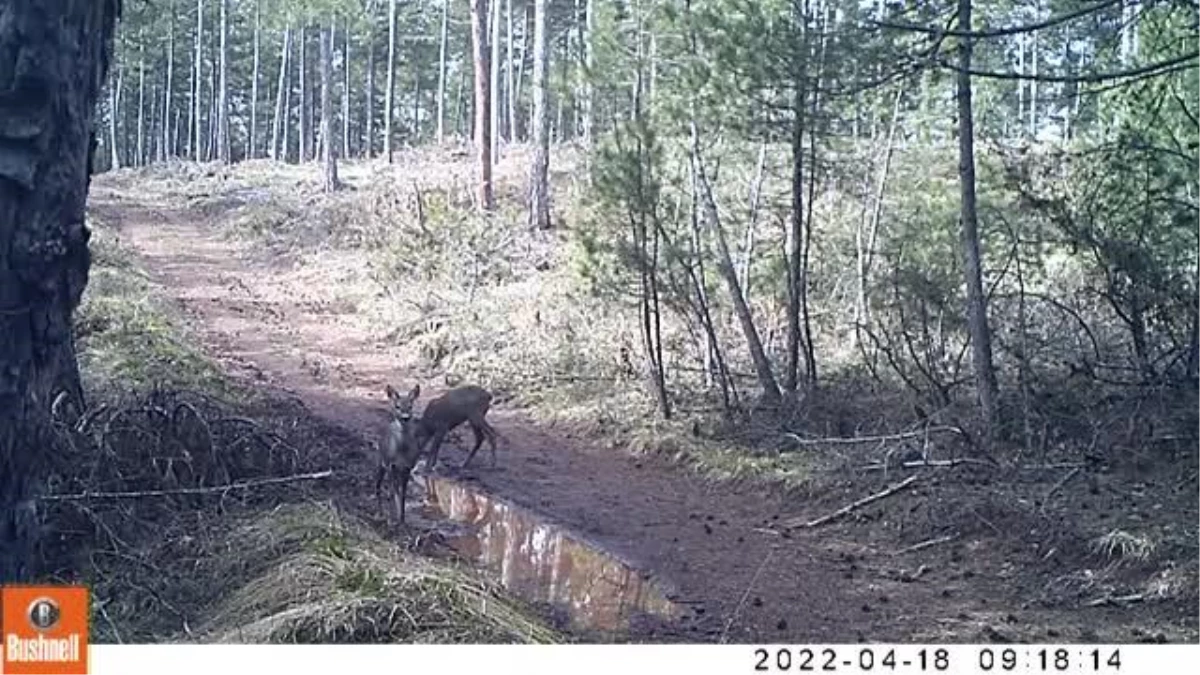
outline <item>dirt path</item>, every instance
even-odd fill
[[[763,527],[774,517],[802,514],[804,506],[739,489],[713,485],[650,461],[635,461],[615,451],[553,436],[517,413],[499,406],[491,419],[511,444],[502,450],[497,470],[482,461],[473,476],[490,492],[534,510],[621,555],[675,589],[688,614],[681,629],[687,638],[703,641],[839,642],[920,639],[980,640],[980,625],[1003,625],[1007,611],[988,599],[1002,584],[938,569],[915,583],[904,583],[897,571],[906,566],[827,533],[798,533],[788,539]],[[293,392],[316,414],[365,436],[376,434],[383,421],[382,389],[386,381],[407,384],[387,346],[376,343],[328,298],[331,281],[312,271],[262,264],[255,252],[220,237],[209,214],[133,201],[126,195],[95,188],[92,202],[119,220],[123,237],[139,252],[151,274],[180,305],[210,353],[234,373]],[[362,477],[362,494],[344,496],[355,500],[370,492],[370,459],[358,448],[347,450],[343,469]],[[446,446],[450,461],[461,461],[461,450]],[[429,381],[422,386],[432,395],[438,387]]]

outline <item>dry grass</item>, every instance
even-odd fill
[[[498,587],[472,572],[418,556],[382,540],[368,528],[327,506],[303,505],[281,508],[243,523],[230,532],[224,544],[239,551],[236,564],[225,558],[212,558],[219,564],[205,571],[215,579],[233,579],[222,583],[230,592],[198,630],[197,638],[219,642],[334,642],[338,643],[417,642],[437,643],[558,642],[562,636],[502,594]],[[255,571],[248,577],[238,568],[247,564]]]

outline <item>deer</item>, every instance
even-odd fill
[[[408,394],[402,394],[388,383],[384,389],[389,402],[390,419],[383,436],[378,443],[378,455],[379,463],[376,474],[375,490],[377,501],[382,509],[382,488],[384,480],[388,480],[394,508],[399,511],[399,522],[403,525],[405,518],[405,506],[408,485],[412,471],[421,455],[421,422],[414,418],[413,406],[420,393],[420,386],[416,385]]]
[[[429,447],[427,465],[431,468],[436,467],[440,447],[448,433],[466,421],[475,435],[475,444],[460,468],[466,469],[485,440],[488,442],[493,466],[496,466],[496,442],[498,433],[486,420],[493,396],[480,386],[468,385],[452,389],[433,399],[427,404],[420,420],[418,434],[422,447]]]

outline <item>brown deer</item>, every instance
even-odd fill
[[[382,508],[381,488],[385,479],[388,479],[394,508],[399,511],[399,523],[404,524],[407,487],[412,471],[421,454],[422,441],[420,420],[414,419],[413,406],[420,392],[420,386],[416,385],[407,395],[403,395],[390,385],[384,387],[389,401],[391,419],[382,438],[378,443],[379,459],[375,489],[377,501]]]
[[[498,434],[485,418],[492,400],[491,394],[483,388],[471,385],[454,388],[430,401],[426,406],[420,421],[418,435],[420,446],[429,448],[427,466],[431,468],[436,467],[439,449],[449,432],[464,422],[469,424],[475,436],[475,443],[461,467],[467,467],[485,440],[489,443],[492,465],[496,466],[496,441]]]

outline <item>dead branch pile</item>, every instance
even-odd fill
[[[68,563],[61,557],[99,548],[122,550],[141,535],[192,511],[216,512],[266,499],[278,502],[281,491],[297,489],[290,478],[322,478],[330,474],[313,470],[312,462],[276,430],[254,419],[234,414],[232,405],[198,392],[157,389],[147,393],[122,395],[81,412],[61,399],[54,405],[53,416],[59,445],[48,459],[52,471],[42,500],[45,518],[55,526],[57,550],[42,551],[51,565]]]

